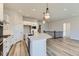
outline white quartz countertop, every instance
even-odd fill
[[[38,40],[51,38],[53,37],[45,33],[38,33],[33,36],[29,36],[30,40]]]

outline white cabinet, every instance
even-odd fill
[[[47,55],[46,52],[46,39],[44,40],[45,39],[41,40],[43,39],[39,40],[41,39],[37,40],[30,40],[30,55],[33,56],[46,56]]]
[[[46,40],[49,38],[51,38],[51,36],[47,34],[43,33],[39,33],[41,34],[38,34],[34,36],[29,36],[29,41],[30,39],[29,43],[30,49],[30,55],[33,56],[46,56],[47,55],[46,50]]]
[[[10,48],[10,41],[5,38],[3,40],[3,56],[6,56]]]
[[[9,51],[10,48],[12,44],[11,41],[11,37],[8,35],[11,35],[10,24],[8,23],[5,22],[7,21],[4,22],[3,20],[4,25],[3,23],[3,36],[8,36],[5,38],[3,38],[3,55],[6,56]],[[9,20],[10,19],[6,17],[8,16],[3,15],[5,16],[4,19],[5,20]]]

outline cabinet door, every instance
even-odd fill
[[[9,51],[10,48],[12,44],[9,38],[4,38],[3,41],[3,55],[6,56]]]
[[[7,40],[4,39],[3,42],[3,55],[6,56],[7,52]]]

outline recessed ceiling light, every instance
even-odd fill
[[[20,14],[22,11],[23,10],[19,10]]]
[[[32,9],[32,11],[36,11],[36,9]]]
[[[64,8],[64,11],[67,11],[69,9]]]
[[[72,16],[76,16],[76,14],[72,14]]]

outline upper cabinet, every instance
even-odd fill
[[[0,20],[2,23],[3,19],[3,5],[4,4],[0,3]]]
[[[11,35],[10,26],[9,20],[10,20],[8,15],[6,14],[4,14],[3,26],[3,35]]]

